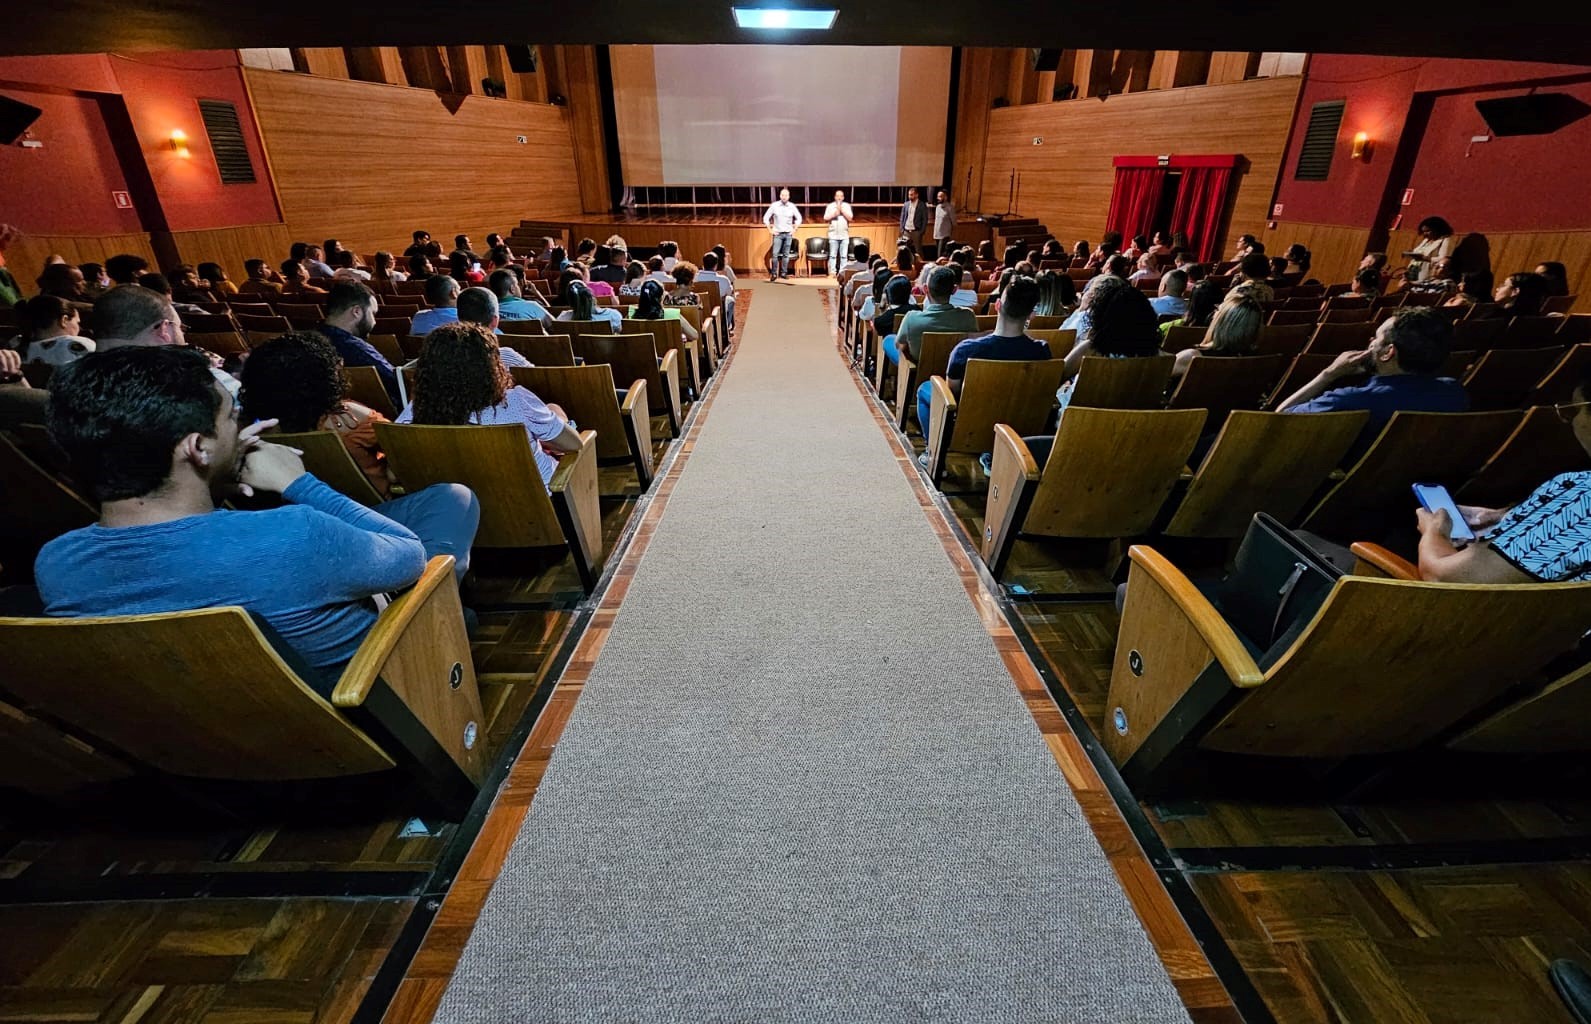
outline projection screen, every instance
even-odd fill
[[[899,185],[937,181],[943,174],[951,57],[949,48],[749,45],[611,46],[617,124],[624,184],[634,186],[725,185]]]

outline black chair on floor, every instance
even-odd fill
[[[829,252],[828,241],[827,237],[813,236],[805,240],[805,255],[809,276],[816,276],[820,266],[823,274],[829,273]]]

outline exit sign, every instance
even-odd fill
[[[1283,204],[1278,202],[1273,205],[1271,212],[1271,217],[1281,217],[1284,208]]]
[[[1406,188],[1403,193],[1400,205],[1407,206],[1412,204],[1414,196],[1414,190],[1411,188]]]
[[[133,209],[133,204],[131,198],[130,193],[126,191],[112,191],[112,196],[114,204],[117,209]]]

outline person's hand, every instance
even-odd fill
[[[1434,534],[1444,539],[1450,539],[1452,532],[1452,523],[1446,509],[1429,510],[1419,507],[1416,512],[1418,530],[1423,538]]]
[[[10,243],[23,235],[21,230],[14,225],[7,223],[0,223],[0,250],[4,250]]]
[[[22,362],[20,353],[14,350],[4,348],[0,348],[0,377],[11,377],[20,375]]]
[[[1369,350],[1357,350],[1340,353],[1322,372],[1321,377],[1330,380],[1334,380],[1353,375],[1365,373],[1365,362],[1369,354]]]
[[[1457,506],[1467,525],[1473,530],[1481,530],[1496,525],[1506,514],[1507,509],[1494,509],[1476,506],[1457,505]]]
[[[250,447],[243,455],[238,490],[247,496],[262,493],[281,494],[306,472],[299,449],[258,440],[254,438]]]

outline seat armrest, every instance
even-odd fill
[[[1148,546],[1134,545],[1129,550],[1131,565],[1102,732],[1106,748],[1115,763],[1124,767],[1142,752],[1148,752],[1156,762],[1197,741],[1212,710],[1233,690],[1260,686],[1265,677],[1236,634],[1210,602],[1169,560]]]
[[[666,396],[668,413],[673,436],[679,436],[683,422],[681,403],[681,387],[678,349],[671,349],[664,354],[659,370]]]
[[[942,478],[944,467],[944,462],[954,426],[958,403],[947,379],[937,375],[930,378],[930,422],[924,428],[928,457],[929,476],[937,485]]]
[[[485,723],[451,556],[432,557],[416,584],[387,605],[333,689],[332,703],[356,718],[401,765],[416,773],[439,803],[454,811],[468,805],[487,770],[482,744]]]
[[[1417,566],[1380,545],[1368,542],[1354,542],[1349,550],[1357,557],[1352,575],[1417,581],[1421,579]]]
[[[621,412],[637,467],[642,473],[640,481],[643,490],[648,486],[654,471],[650,416],[646,393],[646,380],[641,378],[634,381],[627,390],[625,399],[621,406]]]
[[[1004,423],[995,425],[989,488],[986,505],[983,535],[980,539],[982,554],[993,575],[998,579],[1021,528],[1042,474],[1022,437]]]
[[[580,431],[581,449],[563,455],[550,483],[550,494],[584,587],[589,592],[594,589],[602,555],[602,527],[599,497],[599,482],[595,430]]]

